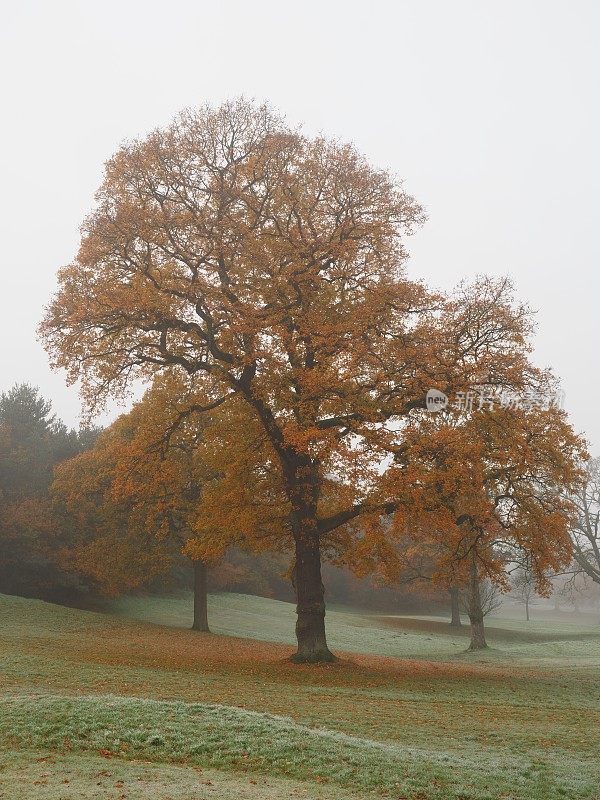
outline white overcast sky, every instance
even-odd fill
[[[123,140],[165,123],[183,107],[245,95],[268,101],[310,133],[322,132],[353,141],[377,165],[395,170],[428,211],[429,222],[410,241],[410,273],[444,289],[480,272],[512,275],[520,296],[539,311],[535,361],[552,366],[563,381],[567,406],[576,430],[586,432],[597,455],[600,449],[598,356],[600,120],[600,4],[595,0],[433,0],[281,2],[219,0],[119,0],[31,2],[3,0],[0,32],[1,108],[0,178],[1,273],[0,294],[0,390],[19,380],[37,384],[68,424],[77,424],[80,403],[75,388],[67,389],[62,375],[51,373],[34,331],[53,287],[57,268],[73,259],[78,243],[78,228],[100,181],[103,163]]]

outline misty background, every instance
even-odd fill
[[[375,165],[393,170],[428,211],[428,223],[409,240],[409,274],[444,289],[480,272],[512,275],[520,297],[539,310],[535,359],[540,366],[551,365],[562,380],[566,407],[576,430],[585,432],[598,454],[600,423],[596,409],[600,383],[597,366],[599,267],[600,112],[598,107],[600,6],[594,2],[476,2],[306,2],[292,6],[266,1],[205,3],[190,0],[87,3],[60,1],[4,4],[0,43],[2,125],[0,131],[0,223],[2,237],[0,307],[0,390],[24,380],[38,385],[67,424],[77,424],[81,405],[75,387],[66,388],[63,374],[52,374],[34,332],[54,286],[56,269],[72,260],[77,250],[80,225],[101,179],[103,164],[124,139],[140,136],[170,120],[181,108],[243,95],[267,101],[310,134],[321,132],[354,142]]]

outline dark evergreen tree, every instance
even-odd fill
[[[56,556],[61,544],[56,532],[49,493],[55,465],[75,455],[93,442],[98,432],[94,429],[71,430],[66,427],[52,412],[51,404],[41,396],[38,388],[25,383],[16,385],[0,395],[0,592],[58,599],[72,593],[77,583],[73,576],[65,574],[60,568]]]

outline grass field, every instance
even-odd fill
[[[600,799],[600,623],[593,614],[579,620],[541,617],[529,623],[501,616],[489,624],[489,652],[468,654],[466,633],[452,634],[445,619],[375,615],[340,609],[328,612],[329,640],[343,660],[327,667],[295,666],[286,660],[292,651],[294,608],[286,603],[240,595],[212,596],[210,612],[214,635],[190,632],[190,597],[130,599],[109,603],[99,612],[82,611],[0,595],[0,692],[0,796],[1,800],[98,798],[175,800],[380,797],[443,800],[447,798]]]

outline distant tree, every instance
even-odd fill
[[[502,606],[502,593],[497,585],[487,579],[480,584],[481,603],[484,616],[491,614]]]
[[[464,588],[471,625],[471,649],[485,648],[483,584],[485,580],[505,591],[509,589],[507,571],[517,552],[527,559],[536,591],[546,594],[550,589],[548,573],[571,562],[571,548],[569,534],[572,506],[564,491],[578,487],[581,480],[580,460],[585,454],[584,442],[574,434],[563,412],[555,407],[542,408],[533,406],[520,408],[476,408],[468,415],[438,414],[422,420],[412,431],[405,430],[413,458],[408,470],[413,485],[421,487],[420,505],[414,507],[410,525],[416,549],[423,552],[434,564],[432,578],[447,587]]]
[[[502,599],[501,592],[498,586],[487,578],[482,579],[478,578],[475,584],[470,584],[465,591],[460,594],[460,606],[469,617],[470,619],[477,616],[480,613],[484,618],[498,609],[502,604]],[[474,587],[476,587],[476,595],[474,592]]]
[[[67,562],[93,579],[100,590],[111,594],[132,591],[169,572],[180,553],[192,561],[194,576],[194,630],[208,631],[207,601],[209,568],[219,567],[216,578],[222,586],[251,581],[238,560],[237,565],[221,563],[229,547],[246,545],[255,552],[274,547],[272,540],[282,537],[282,524],[274,502],[267,503],[260,484],[265,485],[260,459],[260,447],[254,438],[252,421],[230,416],[237,404],[214,409],[212,415],[202,414],[198,423],[195,410],[203,400],[201,384],[194,390],[175,375],[165,373],[157,378],[141,400],[104,432],[94,448],[59,467],[53,487],[55,500],[70,514],[74,535],[65,551]],[[222,527],[219,506],[231,503],[237,514],[226,527]],[[235,444],[237,460],[231,463],[227,457],[230,425],[237,429]]]
[[[54,467],[87,446],[97,434],[95,430],[71,431],[52,414],[51,404],[41,396],[38,389],[27,384],[21,384],[0,395],[0,591],[46,597],[60,596],[75,589],[77,585],[59,569],[57,557],[58,544],[55,534],[55,523],[48,494]]]
[[[573,607],[576,612],[580,611],[582,605],[589,605],[598,606],[600,602],[600,583],[593,581],[587,573],[582,570],[576,569],[572,571],[567,571],[559,577],[563,579],[559,587],[555,587],[555,609],[559,611],[560,599],[561,597],[568,605]]]
[[[519,566],[517,570],[511,575],[511,597],[518,603],[524,605],[526,617],[526,621],[530,621],[530,607],[535,601],[536,591],[535,578],[530,568],[527,566]]]
[[[573,549],[574,569],[575,574],[583,574],[596,583],[600,584],[600,458],[592,458],[587,464],[585,482],[578,493],[574,496],[575,512],[574,520],[571,529],[571,537]]]
[[[424,564],[433,582],[447,591],[454,586],[470,596],[471,649],[485,648],[483,603],[480,588],[486,578],[501,589],[508,589],[507,567],[515,551],[528,553],[539,591],[547,591],[547,572],[571,559],[568,526],[572,505],[563,493],[577,488],[581,479],[580,461],[585,455],[584,442],[574,434],[563,411],[550,401],[558,386],[551,373],[534,368],[529,358],[529,341],[533,329],[530,310],[515,301],[510,281],[481,278],[471,285],[462,285],[444,305],[440,318],[446,365],[460,365],[462,389],[445,409],[436,413],[420,412],[403,421],[401,443],[394,457],[403,467],[395,490],[405,499],[392,516],[390,524],[366,527],[357,545],[358,564],[371,562],[392,583],[407,568]]]

